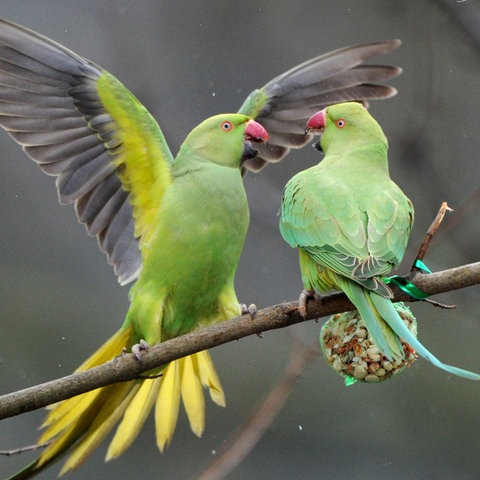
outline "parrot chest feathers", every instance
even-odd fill
[[[162,296],[161,313],[158,312],[158,301],[151,305],[151,311],[145,313],[145,303],[140,307],[144,314],[131,316],[132,321],[146,325],[145,316],[156,318],[160,313],[161,340],[189,331],[201,322],[207,323],[225,309],[227,304],[238,303],[233,288],[233,280],[248,228],[249,216],[247,200],[239,170],[207,164],[200,168],[177,177],[165,194],[157,219],[157,226],[151,240],[144,250],[144,266],[133,291],[152,291],[151,298]],[[142,300],[133,293],[131,311],[135,310]],[[151,335],[158,337],[158,332]]]

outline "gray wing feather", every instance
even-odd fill
[[[269,162],[278,162],[293,148],[300,148],[312,140],[313,136],[304,134],[306,120],[317,111],[331,104],[347,101],[361,101],[366,103],[371,99],[387,98],[396,94],[396,90],[390,86],[374,83],[388,80],[400,74],[402,70],[397,66],[374,65],[364,65],[364,61],[371,57],[388,53],[400,45],[400,40],[390,40],[340,49],[312,59],[280,75],[268,83],[262,88],[251,93],[239,111],[253,117],[266,128],[269,134],[269,143],[260,146],[257,158],[247,160],[244,164],[243,170],[258,171]]]
[[[141,258],[137,239],[134,235],[134,222],[128,193],[124,191],[113,162],[118,141],[114,139],[115,125],[101,103],[96,90],[96,81],[102,71],[99,67],[49,39],[20,26],[0,19],[0,124],[7,132],[46,173],[57,177],[56,184],[61,204],[74,203],[79,221],[85,224],[88,232],[95,236],[122,284],[135,280],[141,268]]]

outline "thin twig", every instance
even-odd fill
[[[9,450],[0,450],[0,455],[6,456],[10,456],[20,454],[27,452],[45,448],[51,443],[53,442],[53,439],[48,441],[41,444],[38,444],[30,445]]]
[[[427,298],[422,301],[424,301],[436,307],[443,309],[455,309],[457,306],[458,305],[446,304]]]
[[[480,200],[480,186],[479,186],[473,190],[473,191],[459,206],[455,208],[455,214],[453,218],[442,228],[441,234],[444,235],[449,232],[457,228],[460,223],[471,215],[478,207]]]
[[[454,211],[448,206],[447,202],[443,202],[434,220],[425,234],[424,239],[418,251],[415,261],[412,266],[412,270],[420,270],[416,266],[417,260],[423,261],[423,260],[432,240],[432,239],[443,220],[444,216],[447,211]]]
[[[442,222],[447,211],[454,211],[448,206],[447,202],[442,202],[439,210],[434,220],[428,229],[425,235],[414,262],[411,268],[411,273],[418,272],[422,272],[421,268],[417,266],[418,261],[423,261],[424,258],[432,240],[439,227]],[[436,307],[444,309],[455,309],[457,305],[448,305],[425,297],[424,301]]]

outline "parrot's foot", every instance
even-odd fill
[[[247,304],[241,304],[240,306],[242,315],[249,314],[252,321],[254,319],[255,315],[257,312],[257,308],[255,304],[250,304],[247,308]],[[263,338],[263,336],[262,332],[260,332],[256,334],[259,338]]]
[[[254,317],[257,311],[257,308],[255,304],[250,304],[247,308],[247,305],[245,304],[241,304],[240,306],[242,315],[249,314],[252,320],[253,320]]]
[[[310,299],[314,299],[319,295],[313,290],[308,290],[304,289],[301,293],[298,301],[299,305],[298,310],[300,314],[303,318],[307,318],[307,304]]]
[[[141,339],[138,344],[133,345],[131,350],[137,359],[137,360],[141,360],[141,353],[142,351],[146,351],[149,349],[149,345],[144,341],[146,340]]]

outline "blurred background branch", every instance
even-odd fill
[[[476,1],[466,0],[436,0],[439,4],[445,8],[450,14],[461,26],[475,44],[478,49],[480,49],[480,31],[479,27],[480,23],[480,11],[478,7],[478,3]]]
[[[254,448],[271,425],[285,403],[297,381],[303,374],[305,370],[320,354],[320,348],[318,342],[312,346],[308,346],[295,338],[290,353],[289,360],[282,374],[260,405],[253,409],[253,413],[227,440],[220,452],[201,474],[197,480],[220,480],[226,477]]]

